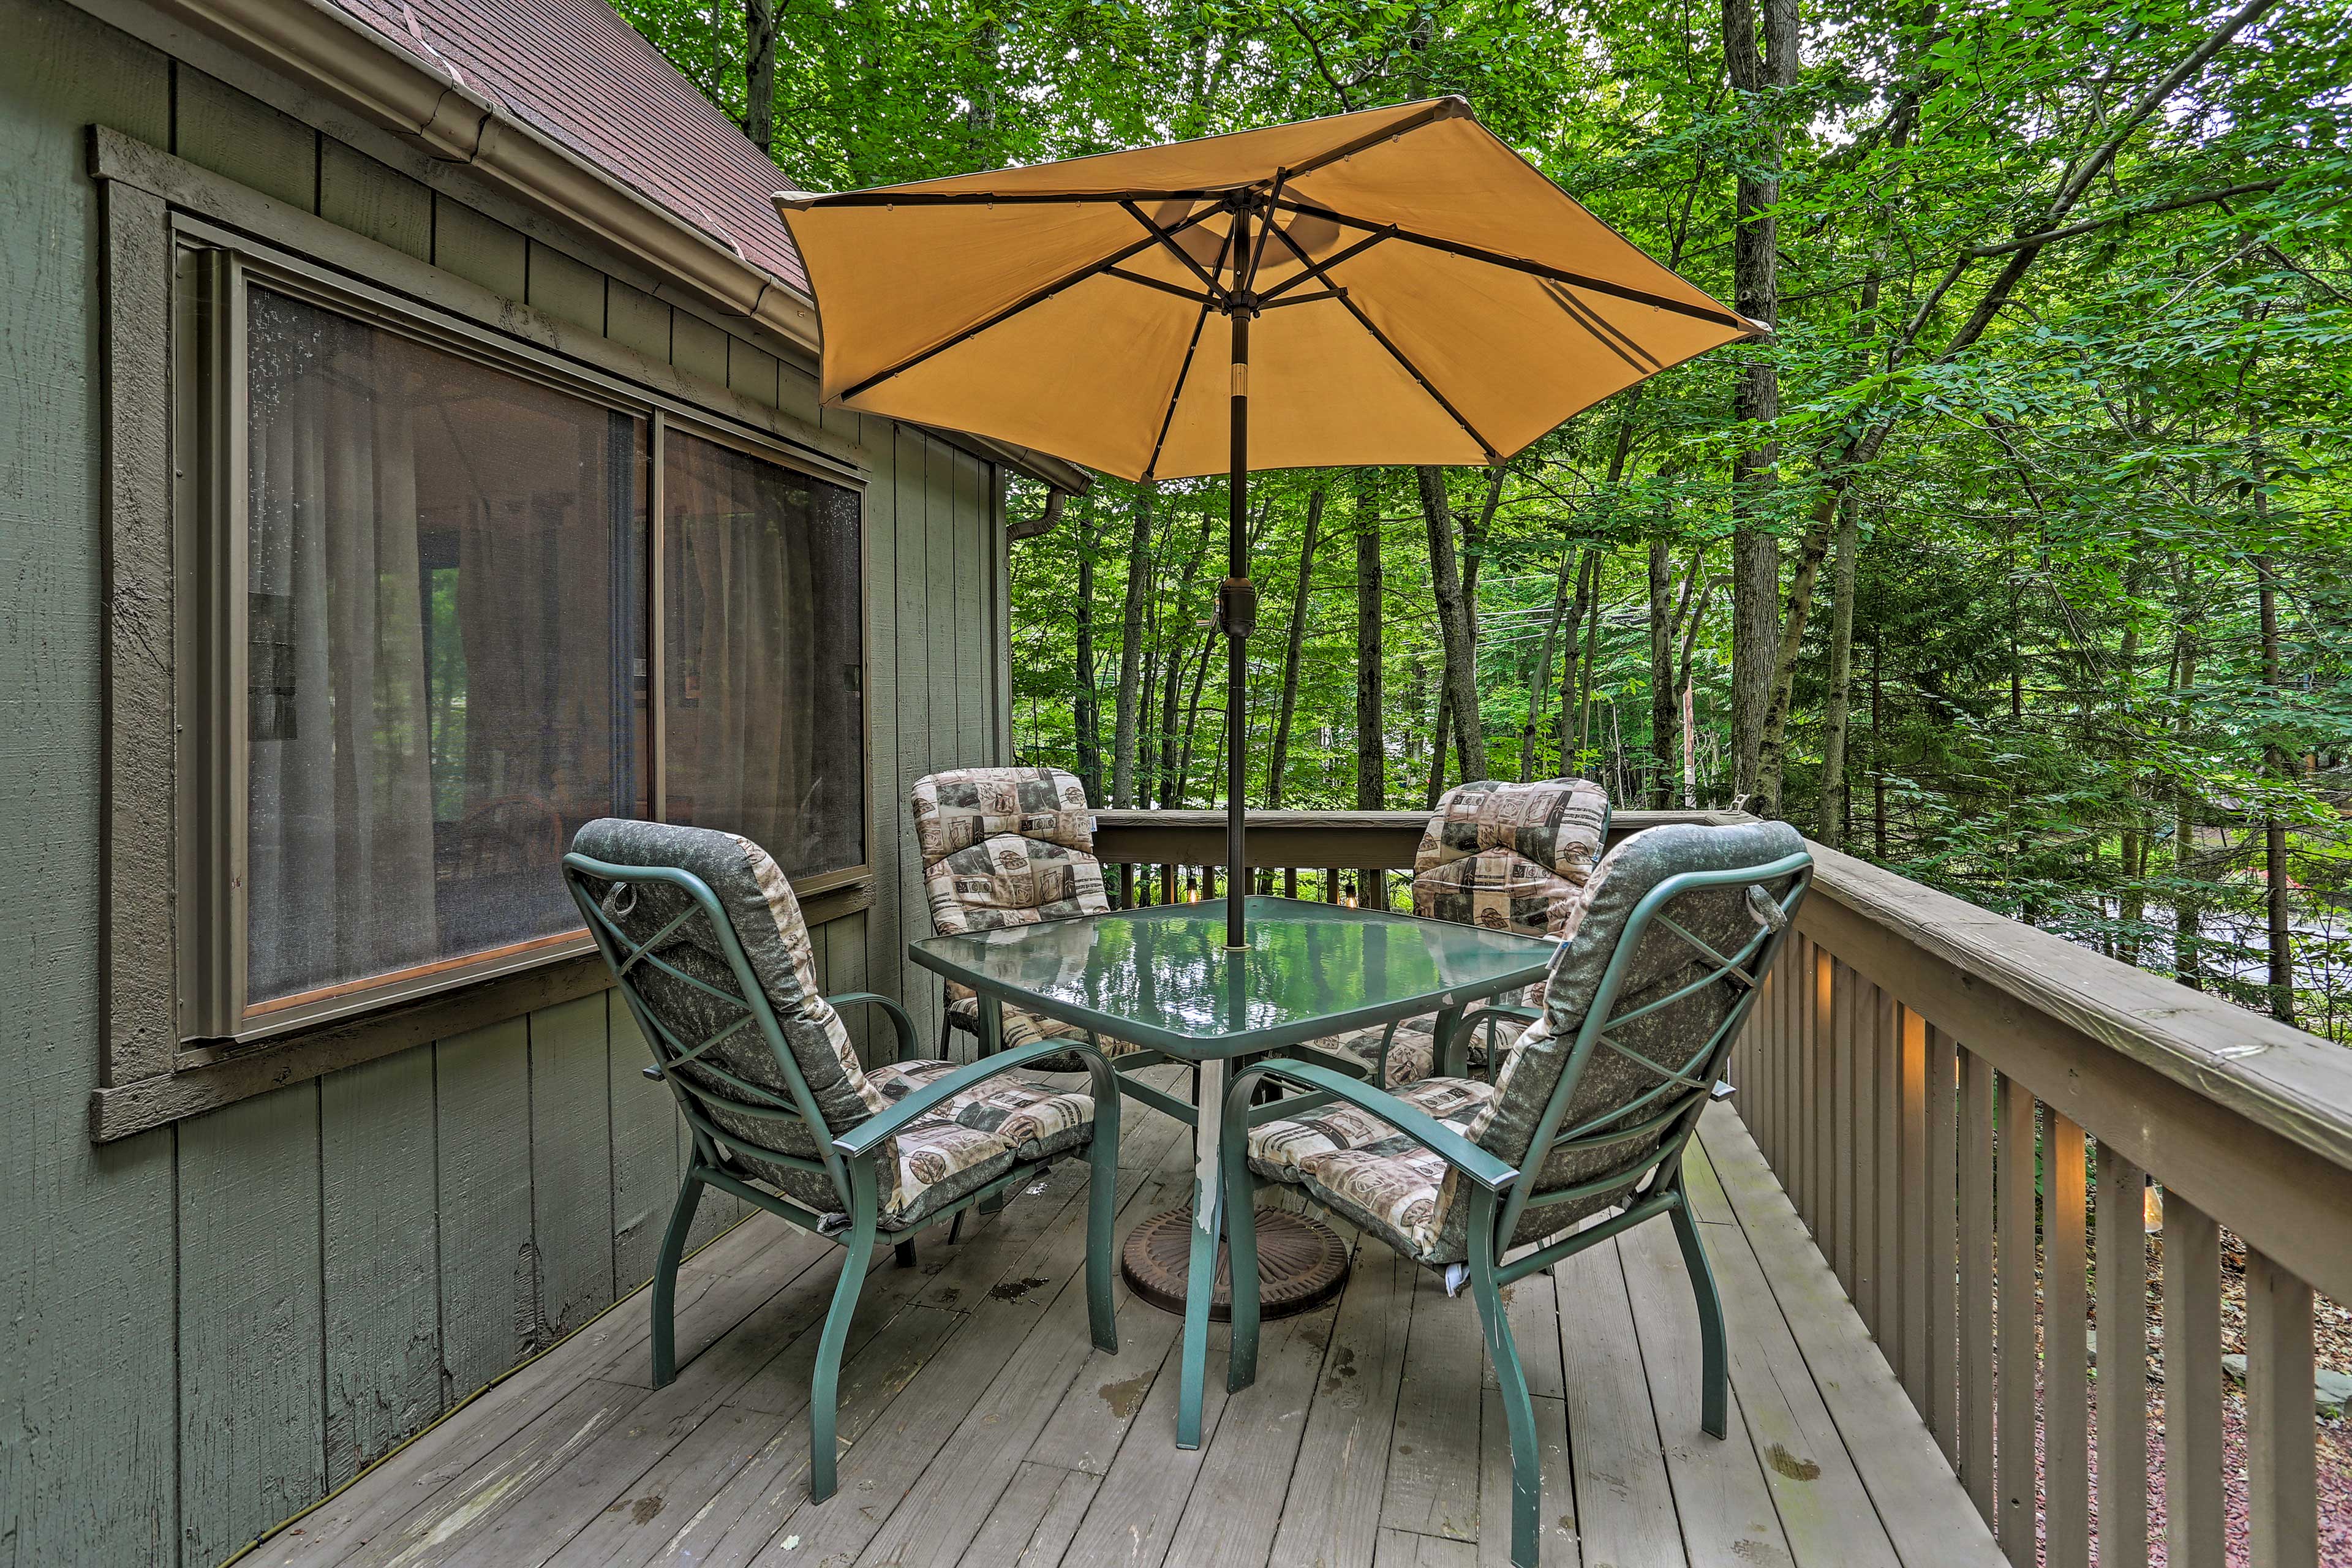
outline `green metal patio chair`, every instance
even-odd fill
[[[794,893],[775,862],[750,839],[704,829],[607,817],[582,826],[563,861],[565,879],[654,1054],[648,1076],[667,1082],[693,1134],[693,1149],[658,1256],[651,1301],[653,1374],[656,1387],[675,1378],[675,1278],[702,1192],[715,1186],[842,1246],[845,1252],[816,1356],[810,1408],[813,1501],[835,1490],[835,1408],[842,1352],[877,1236],[889,1235],[901,1267],[914,1262],[913,1234],[1033,1180],[1044,1167],[1083,1148],[1091,1163],[1087,1286],[1093,1343],[1116,1350],[1111,1278],[1119,1101],[1107,1060],[1090,1043],[1060,1039],[1006,1049],[968,1066],[906,1058],[870,1071],[862,1065],[836,1008],[853,1004],[879,1007],[892,1021],[903,1058],[915,1050],[914,1026],[901,1006],[872,992],[820,996],[810,941]],[[1089,1092],[1064,1091],[1006,1076],[1055,1051],[1077,1052],[1090,1076]]]
[[[1290,1184],[1423,1265],[1444,1270],[1449,1290],[1469,1282],[1504,1398],[1513,1456],[1512,1562],[1536,1568],[1540,1478],[1531,1402],[1501,1300],[1502,1287],[1661,1214],[1671,1217],[1696,1297],[1703,1348],[1703,1428],[1717,1438],[1726,1435],[1728,1367],[1720,1304],[1684,1190],[1682,1154],[1708,1099],[1729,1092],[1717,1076],[1811,878],[1811,860],[1799,834],[1783,823],[1724,826],[1664,826],[1631,837],[1601,861],[1546,978],[1543,1011],[1513,1047],[1495,1083],[1433,1076],[1390,1093],[1328,1068],[1287,1059],[1265,1062],[1236,1079],[1228,1099],[1224,1161],[1233,1286],[1229,1388],[1245,1388],[1255,1378],[1259,1318],[1252,1190],[1254,1179]],[[1267,1079],[1307,1092],[1253,1107]],[[1616,1215],[1562,1237],[1573,1225],[1614,1207]]]

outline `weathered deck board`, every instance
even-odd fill
[[[869,1279],[843,1372],[841,1495],[821,1506],[806,1501],[808,1369],[838,1252],[761,1215],[690,1262],[681,1281],[680,1377],[668,1390],[646,1389],[642,1294],[493,1390],[268,1544],[261,1561],[308,1566],[499,1563],[502,1568],[646,1568],[646,1564],[1071,1568],[1109,1562],[1146,1568],[1382,1568],[1386,1563],[1500,1566],[1508,1561],[1509,1450],[1473,1305],[1376,1241],[1363,1241],[1346,1292],[1319,1311],[1266,1325],[1257,1384],[1225,1397],[1223,1327],[1213,1332],[1202,1449],[1174,1449],[1178,1321],[1120,1295],[1121,1351],[1107,1356],[1087,1343],[1083,1283],[1086,1167],[1068,1162],[953,1246],[929,1232],[912,1270],[880,1262]],[[1729,1439],[1700,1433],[1697,1326],[1679,1252],[1664,1223],[1640,1228],[1515,1287],[1509,1310],[1534,1379],[1543,1470],[1542,1544],[1547,1568],[1780,1562],[1993,1568],[1990,1536],[1737,1120],[1711,1111],[1692,1163],[1693,1201],[1727,1304],[1734,1384]],[[1189,1142],[1171,1121],[1131,1107],[1119,1193],[1121,1230],[1181,1195]]]

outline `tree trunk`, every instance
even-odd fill
[[[1305,633],[1309,584],[1327,491],[1320,484],[1311,492],[1294,590],[1281,686],[1277,722],[1268,758],[1266,800],[1269,809],[1283,805],[1285,772],[1293,723]]]
[[[2291,1026],[2295,1022],[2289,871],[2286,825],[2274,801],[2264,813],[2264,833],[2269,1001],[2273,1016]],[[2263,675],[2265,700],[2273,707],[2281,700],[2282,676],[2275,572],[2272,555],[2266,552],[2252,557],[2258,578]],[[2283,786],[2293,772],[2287,751],[2273,740],[2264,743],[2265,763],[2275,787]],[[2266,535],[2266,506],[2261,488],[2261,452],[2257,446],[2254,504],[2258,532]]]
[[[1356,488],[1357,605],[1356,646],[1358,685],[1356,728],[1356,803],[1358,809],[1385,809],[1386,758],[1384,727],[1384,595],[1381,531],[1373,469],[1358,469]]]
[[[1077,583],[1075,613],[1076,633],[1074,713],[1076,772],[1090,804],[1103,805],[1099,710],[1093,620],[1097,530],[1092,495],[1082,500],[1077,522]]]
[[[1549,688],[1553,651],[1570,601],[1571,571],[1578,563],[1578,551],[1563,541],[1552,608],[1541,641],[1535,669],[1528,684],[1528,704],[1527,719],[1523,727],[1517,777],[1521,783],[1528,782],[1533,772],[1539,704]]]
[[[1821,841],[1832,848],[1843,848],[1846,822],[1846,768],[1852,673],[1852,647],[1859,534],[1859,500],[1850,490],[1843,504],[1832,585],[1832,620],[1830,685],[1824,719],[1824,745],[1819,814]]]
[[[1596,555],[1592,574],[1592,592],[1589,616],[1585,626],[1585,639],[1578,705],[1579,752],[1591,750],[1591,710],[1596,686],[1599,631],[1604,605],[1601,591],[1606,556]]]
[[[2191,882],[2197,874],[2195,841],[2196,795],[2191,783],[2183,775],[2175,787],[2174,881],[2175,924],[2174,965],[2178,983],[2196,991],[2203,988],[2199,950],[2200,901]],[[2194,729],[2192,695],[2200,650],[2196,630],[2200,613],[2192,600],[2196,588],[2193,562],[2179,574],[2179,626],[2176,637],[2176,664],[2178,671],[2177,732],[2184,748]]]
[[[765,153],[772,155],[777,37],[777,0],[745,0],[744,16],[746,55],[746,109],[743,127],[746,137]]]
[[[1441,468],[1423,465],[1418,470],[1420,494],[1431,552],[1433,584],[1445,658],[1444,690],[1453,710],[1453,722],[1462,776],[1465,781],[1485,775],[1485,743],[1475,674],[1475,631],[1456,552],[1454,530]]]
[[[1579,567],[1575,599],[1565,623],[1568,634],[1563,652],[1558,747],[1557,775],[1570,777],[1575,754],[1571,747],[1577,710],[1580,663],[1580,642],[1598,576],[1600,552],[1597,546],[1586,548]]]
[[[1665,809],[1671,805],[1675,722],[1672,561],[1666,542],[1654,539],[1649,547],[1648,566],[1651,696],[1651,780],[1647,797],[1653,809]]]
[[[1784,138],[1780,96],[1797,82],[1799,30],[1797,0],[1763,0],[1759,53],[1757,20],[1749,0],[1723,0],[1724,46],[1727,74],[1754,131],[1737,185],[1734,246],[1735,300],[1739,312],[1769,325],[1778,321],[1777,205]],[[1762,440],[1733,456],[1733,655],[1732,712],[1735,794],[1756,792],[1778,641],[1779,548],[1766,521],[1778,443]],[[1744,424],[1763,426],[1778,418],[1778,370],[1760,355],[1745,367],[1734,391],[1734,417]]]
[[[1186,663],[1185,641],[1190,616],[1190,595],[1208,543],[1208,513],[1202,511],[1197,546],[1186,561],[1172,604],[1162,623],[1161,642],[1166,652],[1160,739],[1160,805],[1169,808],[1180,792],[1178,717],[1180,702],[1179,692]]]
[[[1873,817],[1874,858],[1882,866],[1887,859],[1888,832],[1884,742],[1883,633],[1874,637],[1872,680],[1872,721],[1870,766],[1874,795]]]
[[[1135,805],[1139,709],[1141,690],[1143,625],[1154,494],[1154,487],[1148,482],[1136,488],[1131,500],[1131,530],[1123,610],[1119,679],[1116,700],[1112,806],[1126,810]]]
[[[1173,784],[1161,802],[1163,808],[1181,809],[1188,795],[1190,769],[1204,679],[1220,635],[1213,628],[1203,637],[1199,656],[1192,663],[1192,672],[1186,701],[1181,740],[1172,773]],[[1181,658],[1171,662],[1170,691],[1172,700],[1176,681],[1175,674],[1187,661]]]

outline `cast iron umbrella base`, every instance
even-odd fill
[[[1255,1210],[1262,1318],[1276,1319],[1312,1310],[1337,1295],[1348,1271],[1348,1255],[1339,1234],[1318,1221],[1286,1209],[1261,1206]],[[1122,1250],[1122,1273],[1138,1297],[1161,1310],[1181,1315],[1184,1311],[1192,1211],[1189,1205],[1159,1213],[1130,1232]],[[1222,1248],[1209,1316],[1214,1321],[1230,1321],[1230,1258]]]

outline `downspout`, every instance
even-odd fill
[[[1071,492],[1058,486],[1050,486],[1041,513],[1034,519],[1008,523],[1006,532],[1007,543],[1015,543],[1037,537],[1052,530],[1058,521]]]

